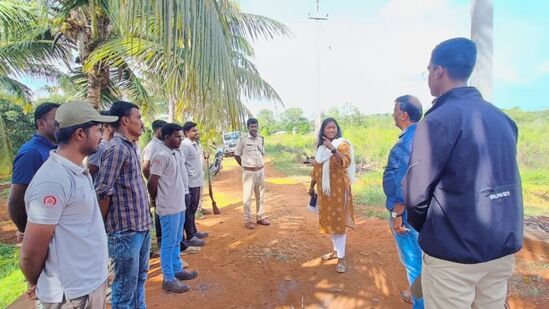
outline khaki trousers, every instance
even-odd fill
[[[421,282],[422,285],[425,308],[430,309],[471,309],[500,309],[504,307],[507,291],[507,281],[511,276],[513,272],[514,262],[514,256],[510,255],[494,260],[488,262],[475,264],[464,264],[447,261],[424,254],[423,257]]]
[[[42,302],[38,300],[36,302],[36,308],[41,309],[106,309],[106,297],[107,281],[102,284],[95,290],[89,294],[76,298],[68,300],[64,297],[61,303],[50,303]]]
[[[251,206],[252,194],[255,194],[256,204],[257,220],[264,219],[264,168],[257,171],[243,170],[242,180],[243,184],[243,205],[244,215],[246,222],[252,222]]]

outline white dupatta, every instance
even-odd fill
[[[329,196],[331,195],[330,172],[330,164],[329,164],[331,156],[333,155],[329,149],[323,145],[318,147],[315,157],[315,161],[319,164],[322,164],[322,189],[325,195]],[[351,162],[348,168],[348,176],[351,184],[355,182],[356,179],[355,174],[356,169],[355,167],[355,163],[353,145],[347,140],[341,137],[342,138],[335,139],[331,142],[333,146],[337,149],[342,142],[348,143],[350,147],[350,156]]]

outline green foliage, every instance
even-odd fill
[[[5,178],[11,176],[12,166],[12,162],[18,150],[24,142],[32,136],[33,131],[32,123],[29,118],[25,115],[20,107],[4,100],[0,99],[0,178]]]
[[[310,130],[310,124],[308,119],[304,117],[303,110],[300,108],[287,108],[281,116],[280,123],[281,129],[287,132],[302,134],[308,133]]]
[[[23,294],[26,288],[26,284],[23,276],[18,266],[19,252],[18,248],[13,245],[0,244],[0,308],[5,308],[14,301],[22,294]]]
[[[21,146],[32,137],[35,130],[34,127],[32,115],[24,114],[21,107],[4,100],[0,100],[0,115],[6,127],[6,132],[12,147],[12,155],[15,155]]]

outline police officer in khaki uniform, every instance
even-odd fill
[[[264,170],[264,138],[258,134],[259,125],[257,119],[253,118],[248,118],[247,125],[249,134],[241,138],[235,150],[235,158],[238,163],[243,169],[243,205],[245,220],[245,227],[249,229],[255,229],[255,224],[252,220],[251,207],[252,193],[255,193],[257,217],[257,224],[268,226],[270,223],[264,215],[264,181],[265,177]]]

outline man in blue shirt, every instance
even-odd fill
[[[19,233],[24,233],[27,217],[24,200],[24,195],[29,184],[35,174],[41,166],[47,159],[51,150],[56,148],[55,143],[55,114],[59,104],[47,102],[42,104],[37,107],[34,113],[34,120],[36,131],[32,138],[21,147],[13,162],[13,170],[11,187],[8,199],[8,208],[10,216],[17,228]]]
[[[390,227],[396,243],[397,249],[400,259],[406,270],[410,287],[421,273],[422,253],[418,243],[418,232],[411,227],[407,220],[402,187],[401,183],[407,170],[408,165],[417,123],[421,119],[422,113],[422,105],[418,99],[410,95],[404,95],[395,100],[393,116],[395,124],[402,132],[399,136],[399,140],[393,147],[390,152],[387,165],[384,172],[383,179],[383,185],[384,191],[387,197],[386,204],[386,208],[391,212],[390,221]],[[423,299],[414,299],[409,291],[401,291],[400,294],[404,301],[413,304],[413,308],[423,308]]]

